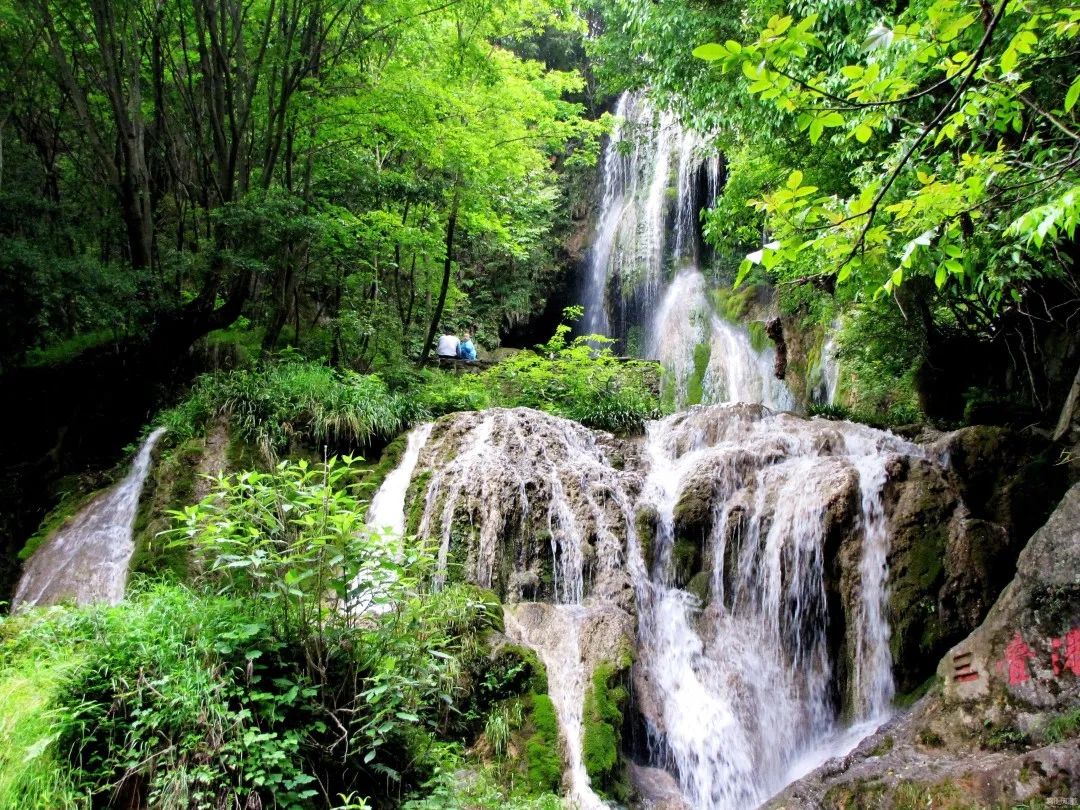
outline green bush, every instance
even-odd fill
[[[260,448],[267,457],[272,457],[298,442],[313,447],[328,445],[336,449],[353,449],[366,446],[374,440],[387,440],[406,428],[419,414],[406,396],[391,392],[379,376],[336,370],[323,365],[288,357],[283,360],[266,363],[254,368],[208,374],[198,378],[189,396],[177,407],[163,413],[158,421],[169,429],[168,442],[180,442],[198,433],[216,416],[225,416],[237,437]]]
[[[431,750],[438,740],[476,734],[492,704],[476,662],[488,661],[488,635],[501,627],[501,609],[490,593],[470,586],[452,586],[436,593],[428,587],[434,557],[426,550],[366,532],[351,459],[324,464],[283,463],[271,472],[220,477],[207,499],[176,514],[180,522],[169,542],[191,549],[201,573],[192,588],[152,581],[121,605],[34,611],[0,620],[0,704],[5,745],[0,747],[0,806],[58,808],[98,805],[192,808],[338,806],[346,795],[350,807],[364,806],[361,797],[384,801],[433,778]]]
[[[659,367],[652,362],[620,360],[611,352],[609,339],[594,335],[569,338],[570,326],[565,323],[559,326],[551,340],[532,351],[519,352],[483,373],[454,375],[429,371],[419,381],[416,396],[419,407],[429,418],[460,410],[477,410],[489,407],[530,407],[573,420],[594,428],[621,433],[641,432],[646,421],[661,416],[661,407],[658,393]],[[568,310],[568,320],[578,313]]]

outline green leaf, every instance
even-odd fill
[[[727,50],[721,45],[717,43],[707,43],[694,48],[692,55],[697,58],[707,61],[715,61],[724,58],[729,55]]]
[[[1070,112],[1080,97],[1080,75],[1072,83],[1066,93],[1064,103],[1064,112]]]
[[[943,264],[938,266],[935,275],[935,285],[939,290],[944,286],[948,275],[946,267]]]
[[[855,138],[861,143],[867,143],[873,134],[872,128],[865,124],[860,124],[855,128],[854,133]]]
[[[1007,74],[1012,73],[1015,69],[1018,62],[1018,54],[1016,50],[1009,48],[1003,53],[1000,61],[1002,73]]]
[[[802,183],[804,175],[800,170],[793,170],[790,175],[786,183],[787,188],[794,190],[799,188]]]

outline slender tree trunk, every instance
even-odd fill
[[[460,200],[460,189],[456,188],[450,213],[447,221],[446,238],[446,248],[443,272],[439,296],[433,313],[427,338],[420,359],[421,365],[426,364],[441,320],[449,285],[452,270],[454,237]]]

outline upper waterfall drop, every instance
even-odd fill
[[[166,429],[158,428],[151,432],[143,442],[126,477],[112,488],[96,497],[39,548],[27,563],[12,600],[14,607],[54,604],[68,600],[81,604],[100,602],[117,603],[123,598],[128,576],[128,565],[135,550],[133,528],[143,487],[151,466],[153,449]]]
[[[657,109],[643,92],[626,92],[615,106],[616,123],[602,156],[600,210],[580,289],[585,313],[582,331],[619,339],[626,352],[659,361],[666,371],[665,390],[676,408],[698,403],[755,402],[779,409],[793,409],[797,403],[784,383],[774,377],[775,354],[771,347],[755,346],[745,325],[727,322],[711,298],[702,262],[704,252],[699,221],[701,210],[713,203],[721,187],[721,159],[700,134],[681,126],[672,114]]]

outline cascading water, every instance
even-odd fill
[[[432,471],[423,494],[420,535],[440,540],[443,574],[461,577],[504,593],[507,635],[536,650],[548,668],[549,688],[563,736],[568,799],[581,807],[598,806],[581,755],[582,700],[597,659],[595,620],[606,611],[624,616],[631,602],[636,615],[635,703],[647,730],[648,767],[672,773],[689,807],[716,810],[754,806],[831,756],[844,754],[888,715],[893,690],[887,609],[889,536],[883,491],[894,463],[902,468],[922,451],[895,436],[860,425],[776,413],[760,405],[699,406],[650,424],[644,447],[613,440],[567,420],[524,408],[462,414],[438,422],[419,454],[418,467]]]
[[[349,612],[355,615],[378,615],[391,609],[393,602],[388,593],[397,579],[397,573],[393,566],[386,565],[387,560],[401,561],[403,539],[406,529],[406,495],[421,452],[427,442],[433,428],[433,423],[424,423],[409,432],[406,442],[406,447],[399,463],[385,478],[371,500],[366,517],[366,523],[370,533],[368,539],[371,552],[359,561],[360,568],[352,582],[352,596],[348,605]]]
[[[830,405],[835,404],[839,386],[840,370],[839,360],[837,356],[837,337],[841,328],[841,323],[838,319],[832,323],[823,344],[815,373],[816,380],[812,394],[816,401]]]
[[[859,492],[861,535],[860,594],[854,632],[856,638],[853,712],[857,721],[882,720],[887,713],[892,687],[885,605],[885,557],[888,547],[881,496],[888,458],[918,450],[888,434],[849,424],[803,420],[747,406],[697,408],[650,425],[648,440],[649,471],[642,498],[657,516],[650,562],[639,543],[631,541],[628,560],[638,600],[639,658],[661,713],[649,730],[654,761],[674,771],[691,808],[755,807],[798,775],[856,742],[870,727],[861,724],[851,734],[840,727],[829,641],[828,613],[823,570],[826,538],[837,515],[831,513],[855,487]],[[673,565],[677,509],[688,492],[699,491],[703,480],[712,496],[712,523],[705,556],[711,559],[710,595],[705,606],[677,585]]]
[[[700,269],[698,212],[719,194],[721,177],[720,157],[708,154],[703,137],[683,127],[668,113],[657,111],[642,93],[624,93],[615,107],[617,123],[603,154],[601,206],[581,293],[585,309],[584,332],[620,338],[628,350],[659,361],[667,371],[676,408],[692,403],[758,402],[780,409],[792,409],[796,403],[783,382],[774,378],[775,356],[771,348],[755,349],[747,328],[725,321],[710,303],[706,281]]]
[[[589,616],[589,608],[576,604],[562,604],[551,606],[526,604],[505,607],[504,622],[508,637],[536,651],[547,669],[549,692],[559,724],[567,766],[565,780],[567,785],[566,800],[576,810],[601,810],[607,806],[592,789],[582,756],[583,706],[586,685],[590,674],[583,659],[580,639],[582,626]]]
[[[438,577],[446,578],[456,540],[459,560],[463,561],[466,578],[488,588],[510,579],[519,588],[530,575],[538,580],[540,571],[507,571],[525,557],[535,562],[541,545],[547,547],[555,603],[580,604],[586,587],[586,568],[592,578],[608,576],[622,566],[622,528],[629,505],[610,496],[621,489],[618,476],[590,431],[573,422],[526,409],[494,409],[464,418],[455,433],[441,433],[426,446],[422,461],[435,469],[426,491],[418,535],[439,538]],[[515,561],[499,557],[500,543],[509,534],[522,540]],[[453,456],[440,465],[439,461],[449,448]],[[586,565],[585,537],[590,539]]]
[[[454,575],[453,560],[463,564],[465,579],[508,593],[504,625],[508,637],[535,650],[547,668],[550,694],[559,723],[566,768],[567,799],[580,810],[595,810],[605,806],[592,790],[582,757],[582,712],[586,686],[596,662],[582,646],[583,628],[611,608],[604,595],[624,584],[622,540],[633,506],[622,471],[616,470],[594,433],[573,422],[529,409],[493,409],[481,414],[461,414],[448,423],[442,421],[421,454],[421,464],[435,469],[426,487],[418,535],[440,540],[438,568],[440,582]],[[531,601],[545,595],[552,604]],[[594,596],[591,604],[585,599],[586,591]]]
[[[398,537],[404,535],[406,526],[405,511],[406,493],[416,467],[421,451],[427,442],[433,427],[433,423],[425,423],[408,433],[406,448],[398,465],[386,477],[373,497],[368,510],[366,521],[369,527],[387,531]]]
[[[123,598],[128,574],[128,565],[134,552],[133,527],[142,490],[151,466],[153,449],[165,429],[159,428],[149,434],[138,451],[128,475],[118,484],[93,500],[41,546],[28,561],[13,598],[13,606],[48,605],[70,600],[80,604],[103,602],[115,604]]]

